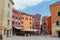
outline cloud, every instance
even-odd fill
[[[19,10],[19,9],[23,9],[29,6],[33,6],[43,2],[46,1],[51,1],[49,0],[13,0],[15,4],[14,7],[15,8]]]

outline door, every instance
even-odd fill
[[[60,37],[60,31],[58,31],[58,37]]]
[[[2,35],[0,35],[0,40],[2,40]]]
[[[9,30],[7,30],[7,37],[9,37]]]

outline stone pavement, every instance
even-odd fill
[[[56,37],[48,36],[26,36],[28,37],[24,36],[12,36],[12,37],[5,39],[8,40],[60,40],[60,38]]]

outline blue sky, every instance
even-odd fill
[[[51,14],[50,15],[50,10],[49,5],[55,2],[60,1],[58,0],[57,1],[55,0],[51,1],[53,0],[47,2],[43,2],[37,5],[28,7],[21,11],[31,14],[33,14],[33,15],[37,13],[41,14],[41,16],[50,16]]]
[[[51,15],[50,10],[49,4],[50,5],[56,2],[60,1],[60,0],[20,0],[16,1],[18,0],[13,0],[15,4],[14,7],[16,9],[22,12],[33,15],[37,13],[41,15],[41,18],[43,17],[44,16],[50,16]],[[41,23],[42,23],[42,19],[41,19]]]
[[[14,7],[14,8],[18,10],[26,13],[29,14],[33,15],[37,13],[41,15],[42,16],[50,16],[51,14],[50,15],[50,10],[49,5],[51,5],[53,3],[60,1],[60,0],[35,0],[31,1],[33,0],[26,1],[28,0],[24,0],[20,1],[22,0],[16,1],[18,0],[13,0],[15,4]]]

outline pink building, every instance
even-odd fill
[[[43,16],[42,19],[42,32],[43,34],[47,34],[48,33],[48,29],[47,31],[48,27],[47,29],[48,25],[48,19],[47,21],[48,16]]]
[[[40,19],[41,15],[39,14],[35,14],[33,17],[33,28],[36,29],[37,29],[37,34],[40,34],[40,30],[41,32],[40,27]]]
[[[19,35],[17,34],[21,34],[19,33],[22,28],[21,25],[21,13],[15,9],[13,9],[12,21],[13,33],[14,34]]]

